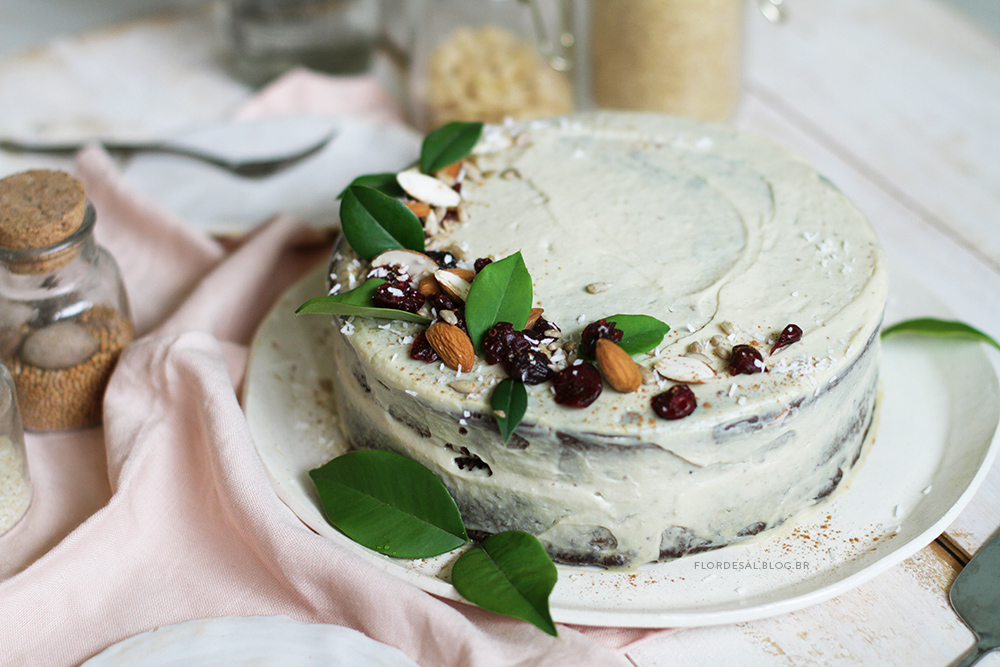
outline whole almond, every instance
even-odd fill
[[[462,329],[455,325],[439,321],[431,325],[426,332],[426,340],[446,365],[453,370],[464,371],[471,371],[475,362],[475,351],[470,338]]]
[[[615,390],[621,393],[629,393],[637,390],[642,383],[641,371],[635,361],[619,346],[610,340],[601,338],[597,340],[596,351],[596,358],[598,366],[606,382]]]
[[[418,218],[422,218],[426,216],[430,213],[431,209],[429,205],[423,202],[413,201],[405,201],[404,203]]]
[[[433,275],[426,275],[418,282],[417,289],[420,294],[427,297],[431,296],[440,292],[440,286]]]

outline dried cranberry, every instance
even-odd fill
[[[616,343],[620,342],[623,337],[623,332],[615,326],[615,322],[604,319],[600,319],[590,324],[583,330],[580,349],[584,356],[592,359],[596,353],[596,343],[598,339],[604,338]]]
[[[593,403],[600,395],[603,389],[602,379],[599,371],[595,366],[587,362],[581,362],[556,373],[552,381],[552,385],[555,392],[555,402],[568,407],[584,408]]]
[[[439,293],[432,295],[429,299],[431,306],[438,311],[449,310],[455,310],[458,304],[450,296],[443,292],[439,292]]]
[[[485,257],[483,258],[479,258],[474,261],[474,269],[477,274],[486,266],[493,262],[493,258]]]
[[[729,368],[731,375],[746,374],[752,374],[764,371],[765,367],[761,353],[754,347],[747,345],[738,345],[733,348],[730,359]]]
[[[486,363],[492,365],[500,362],[509,357],[514,350],[526,346],[523,342],[523,337],[518,336],[518,332],[513,329],[513,325],[508,322],[499,322],[488,330],[483,337],[482,346]]]
[[[377,307],[396,309],[416,313],[424,304],[424,296],[404,282],[387,282],[378,286],[372,295],[372,303]]]
[[[381,266],[372,267],[366,275],[366,279],[378,278],[391,283],[403,282],[403,278],[407,273],[398,265],[379,265]]]
[[[770,350],[770,354],[774,354],[778,350],[800,340],[803,334],[802,328],[794,324],[789,324],[781,332],[776,343]]]
[[[525,384],[534,385],[547,381],[553,376],[553,372],[548,365],[548,357],[534,346],[512,351],[512,353],[501,361],[502,365],[508,376]]]
[[[425,250],[424,254],[432,258],[438,265],[441,269],[449,269],[456,268],[458,264],[457,258],[450,252],[445,251]]]
[[[549,332],[555,332],[557,335],[560,331],[559,327],[540,316],[530,329],[533,331],[544,336],[546,335],[550,335]]]
[[[410,352],[411,359],[432,363],[439,360],[439,356],[426,339],[426,328],[417,333],[411,345]]]
[[[690,415],[697,406],[696,398],[692,390],[686,385],[678,384],[655,396],[651,400],[651,404],[654,411],[659,417],[669,420],[679,419]]]

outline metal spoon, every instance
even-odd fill
[[[292,166],[321,151],[337,136],[337,132],[331,132],[314,144],[289,154],[260,159],[232,160],[197,149],[165,142],[121,142],[109,140],[96,140],[92,142],[62,143],[43,143],[10,139],[0,139],[0,150],[21,153],[38,153],[62,155],[72,155],[91,143],[97,143],[110,153],[124,157],[129,157],[137,153],[148,152],[177,155],[195,159],[208,163],[241,177],[250,178],[263,178],[274,174]]]
[[[970,667],[987,654],[1000,647],[1000,533],[991,539],[972,559],[961,571],[949,591],[949,599],[956,612],[977,637],[977,643],[954,667]]]

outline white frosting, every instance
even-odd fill
[[[649,399],[674,382],[664,380],[624,396],[608,388],[588,409],[565,408],[552,401],[548,383],[529,388],[529,410],[517,434],[528,442],[526,449],[503,447],[491,422],[488,394],[504,372],[481,361],[460,379],[474,383],[472,394],[453,390],[456,372],[409,359],[408,350],[417,325],[358,318],[343,325],[336,352],[345,370],[337,386],[342,413],[351,413],[348,436],[359,446],[383,446],[402,451],[435,470],[456,496],[468,522],[487,531],[519,527],[535,531],[556,553],[591,553],[608,563],[653,561],[674,541],[717,545],[727,543],[759,521],[771,529],[803,508],[855,459],[871,417],[878,362],[877,332],[888,287],[884,258],[870,225],[840,192],[805,163],[769,143],[720,127],[660,115],[601,113],[487,129],[475,161],[483,178],[462,183],[462,222],[451,224],[430,243],[467,248],[468,259],[522,252],[533,281],[536,306],[576,340],[586,323],[617,313],[648,314],[672,327],[659,349],[635,359],[648,369],[699,344],[717,375],[693,388],[700,404],[693,415],[675,422],[656,418]],[[712,341],[725,353],[734,344],[752,344],[763,350],[768,373],[730,376]],[[789,322],[804,329],[802,340],[768,357],[772,341]],[[347,253],[336,266],[338,282],[357,283],[366,268]],[[476,456],[491,469],[461,470],[455,460]],[[603,291],[585,289],[592,283],[607,283]]]

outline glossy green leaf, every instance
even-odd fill
[[[381,192],[391,197],[403,197],[405,193],[398,183],[395,172],[384,172],[380,173],[370,174],[360,176],[354,179],[337,197],[338,200],[344,197],[351,186],[358,185],[368,186]]]
[[[494,389],[491,395],[491,407],[494,413],[494,417],[499,428],[503,442],[507,443],[511,435],[520,423],[526,411],[528,400],[527,392],[524,384],[511,378],[507,378],[500,382]]]
[[[452,583],[464,598],[488,610],[527,621],[553,636],[557,636],[557,631],[550,615],[548,600],[557,579],[557,570],[537,538],[525,532],[513,531],[493,535],[463,555],[455,562],[452,572]]]
[[[1000,350],[1000,343],[989,335],[969,325],[959,321],[944,320],[933,318],[917,318],[899,322],[884,329],[881,333],[882,339],[897,335],[910,334],[952,337],[975,340],[987,343]]]
[[[355,251],[364,258],[369,260],[384,251],[395,249],[424,250],[424,232],[418,217],[401,202],[373,188],[362,185],[353,185],[348,188],[340,207],[341,226],[347,240]]]
[[[650,351],[658,346],[670,329],[668,325],[652,316],[632,314],[618,314],[604,318],[610,322],[615,322],[616,326],[623,332],[623,338],[618,344],[630,355],[635,355]]]
[[[426,468],[415,461],[396,453],[377,450],[351,451],[308,473],[316,486],[327,520],[351,539],[368,548],[397,558],[420,558],[431,557],[454,549],[469,541],[457,507],[443,484]]]
[[[420,170],[426,174],[431,174],[467,156],[478,141],[482,133],[483,123],[454,121],[446,124],[429,133],[422,143],[420,159]]]
[[[532,303],[532,280],[519,251],[501,260],[490,263],[479,272],[472,283],[466,303],[466,322],[471,339],[477,349],[481,349],[482,336],[498,322],[510,322],[516,330],[523,329],[529,317]]]
[[[427,324],[431,323],[430,319],[410,312],[396,309],[376,307],[372,305],[372,295],[377,287],[386,281],[372,277],[356,288],[342,294],[329,295],[315,298],[309,300],[298,307],[294,314],[323,314],[368,317],[397,320]]]

